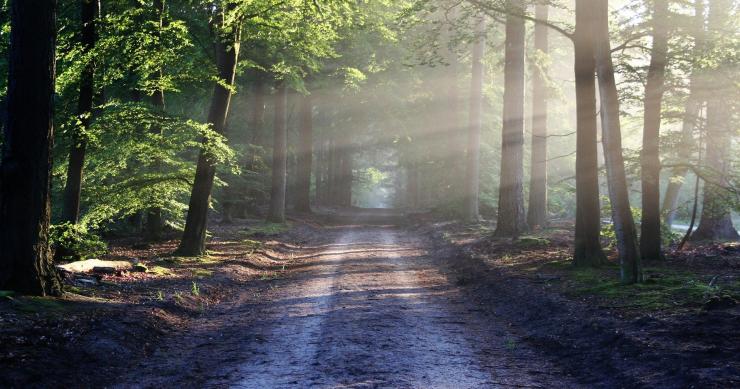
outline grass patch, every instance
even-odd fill
[[[153,266],[148,269],[146,273],[148,274],[152,274],[158,276],[170,276],[174,274],[171,270],[165,267],[159,266]]]
[[[201,269],[197,268],[196,269],[192,269],[192,276],[200,279],[209,277],[213,276],[213,271],[205,269]]]
[[[699,306],[712,296],[726,295],[736,298],[740,297],[740,290],[735,283],[723,286],[715,285],[710,285],[711,280],[692,273],[662,268],[645,268],[645,282],[639,284],[629,285],[622,284],[618,277],[618,269],[615,265],[594,269],[572,269],[566,273],[573,284],[567,293],[578,296],[589,295],[599,296],[614,301],[617,306],[628,308],[634,307],[649,310],[658,310],[686,306]]]
[[[515,244],[521,247],[537,247],[546,246],[552,243],[548,239],[534,236],[523,236],[516,240]]]
[[[262,236],[268,236],[277,235],[288,231],[291,227],[291,223],[272,223],[266,222],[264,223],[248,227],[243,233],[245,237]]]

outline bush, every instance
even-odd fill
[[[59,260],[68,261],[72,261],[91,258],[107,253],[107,244],[96,235],[89,232],[83,225],[68,223],[62,223],[64,224],[52,225],[50,229],[50,238],[51,244],[55,252],[55,258]]]

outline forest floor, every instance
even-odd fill
[[[63,299],[0,298],[0,387],[307,387],[437,387],[441,388],[516,387],[568,388],[583,387],[738,387],[740,383],[740,306],[740,249],[735,244],[701,247],[646,267],[649,282],[635,288],[618,284],[615,266],[589,271],[572,269],[567,263],[571,242],[567,224],[515,241],[490,239],[490,225],[469,226],[405,218],[391,212],[369,212],[293,221],[288,227],[241,219],[233,225],[213,225],[208,257],[194,259],[171,257],[176,241],[149,246],[126,240],[114,243],[109,259],[135,260],[147,266],[147,272],[123,272],[103,276],[67,275],[69,292]],[[380,224],[405,222],[403,227]]]

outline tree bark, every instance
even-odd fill
[[[652,17],[653,41],[651,52],[651,60],[648,71],[644,100],[644,118],[643,141],[641,156],[642,212],[640,241],[641,257],[647,260],[654,260],[661,259],[660,182],[660,155],[659,145],[663,96],[665,79],[665,71],[667,59],[667,32],[668,0],[654,0],[653,4],[654,8]]]
[[[184,233],[176,254],[188,256],[196,256],[205,254],[205,242],[207,226],[207,219],[211,193],[215,176],[215,163],[210,159],[205,150],[201,150],[197,163],[195,179],[191,195]],[[219,79],[231,86],[234,82],[239,51],[240,33],[239,29],[235,29],[227,34],[217,34],[216,45],[216,59]],[[208,118],[208,122],[213,126],[213,130],[220,134],[224,134],[231,97],[231,90],[217,83],[214,88]]]
[[[286,189],[287,185],[287,88],[282,82],[276,89],[275,98],[274,137],[273,147],[271,192],[270,203],[267,220],[276,223],[283,223],[285,219]]]
[[[475,222],[479,220],[479,171],[480,149],[480,134],[482,126],[483,82],[483,66],[482,61],[485,51],[486,39],[485,35],[486,21],[482,18],[477,21],[476,32],[476,40],[473,46],[472,57],[469,121],[467,139],[464,203],[464,221]]]
[[[299,146],[297,160],[297,179],[296,186],[295,207],[296,211],[303,212],[311,212],[310,198],[313,151],[313,104],[311,95],[302,96],[301,103],[299,137]]]
[[[547,225],[547,129],[547,99],[546,70],[533,64],[532,69],[532,127],[531,164],[529,198],[529,206],[527,216],[527,224],[532,228],[541,228]],[[534,40],[535,50],[539,55],[545,57],[548,53],[548,27],[539,23],[534,26]],[[536,4],[535,17],[539,20],[547,21],[549,7],[545,4]]]
[[[49,241],[51,168],[52,164],[53,124],[53,102],[55,79],[56,6],[56,0],[12,0],[10,6],[11,30],[10,34],[7,121],[4,130],[4,139],[0,169],[0,272],[0,290],[12,290],[19,293],[44,296],[60,294],[62,290],[60,279],[54,267]]]
[[[62,221],[77,224],[80,213],[80,204],[83,172],[87,142],[85,133],[90,126],[92,115],[94,92],[94,81],[95,63],[93,59],[89,59],[89,61],[82,70],[79,91],[77,113],[80,124],[73,127],[67,172],[62,214]],[[96,16],[99,12],[99,0],[80,0],[81,12],[81,42],[83,49],[83,55],[87,55],[95,46],[96,39]]]
[[[526,217],[524,206],[523,181],[524,121],[525,57],[525,40],[526,36],[525,21],[520,17],[508,13],[506,20],[503,119],[501,158],[501,167],[497,226],[494,235],[498,237],[516,237],[527,230]],[[507,5],[521,15],[524,11],[524,4],[519,0],[510,0]]]
[[[574,265],[582,267],[591,267],[601,265],[607,261],[600,242],[600,209],[598,171],[597,128],[595,72],[595,64],[592,38],[593,20],[592,0],[576,0],[576,25],[574,37],[574,63],[577,115],[576,192],[576,215]]]
[[[677,155],[679,161],[687,161],[691,159],[692,149],[695,144],[694,133],[699,124],[699,118],[704,100],[699,90],[701,66],[699,60],[705,47],[704,28],[705,17],[704,12],[704,0],[695,0],[694,47],[693,51],[694,61],[689,83],[689,95],[685,104],[681,134],[682,138]],[[679,193],[683,184],[683,180],[688,170],[686,167],[680,167],[672,170],[671,175],[665,194],[661,213],[665,216],[665,223],[669,228],[673,225],[678,205]]]
[[[621,278],[623,283],[636,283],[642,281],[642,273],[641,260],[637,242],[637,235],[629,200],[627,182],[622,152],[618,94],[612,61],[608,27],[608,0],[595,0],[594,32],[596,65],[601,105],[602,137],[610,201],[620,263]]]

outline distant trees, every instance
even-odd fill
[[[285,204],[286,198],[287,176],[287,97],[288,99],[287,87],[284,82],[279,81],[276,87],[274,109],[274,118],[272,168],[272,176],[269,209],[267,219],[269,222],[281,223],[285,221]]]
[[[547,64],[541,62],[546,61],[549,50],[548,41],[549,28],[541,23],[536,23],[534,29],[534,41],[535,59],[540,61],[534,61],[531,67],[532,81],[532,129],[529,204],[527,214],[527,224],[532,229],[545,227],[547,223],[547,170],[548,166],[547,161],[547,110],[548,90],[546,81],[547,75]],[[535,8],[535,19],[547,22],[548,18],[549,8],[547,4],[538,3]]]
[[[0,289],[41,296],[61,293],[61,283],[52,261],[52,255],[49,244],[50,202],[54,107],[56,26],[56,0],[14,0],[10,2],[11,26],[9,59],[7,120],[3,139],[2,160],[0,164],[0,263]]]
[[[311,207],[310,202],[312,165],[313,159],[313,100],[310,94],[301,97],[299,132],[299,140],[297,160],[297,168],[295,207],[296,210],[302,212],[311,212]]]
[[[484,73],[482,61],[485,50],[485,32],[486,24],[485,19],[481,17],[476,23],[475,34],[475,39],[472,50],[472,58],[469,118],[467,137],[464,203],[464,220],[471,222],[479,220],[479,186],[480,136],[482,120],[483,81]]]
[[[506,17],[505,61],[504,73],[503,121],[501,155],[501,171],[499,185],[498,217],[494,235],[499,237],[518,236],[527,230],[526,217],[524,206],[523,178],[524,130],[525,43],[526,33],[524,19],[516,14],[524,14],[525,10],[524,3],[519,0],[512,0],[507,2],[507,7],[510,11]]]

